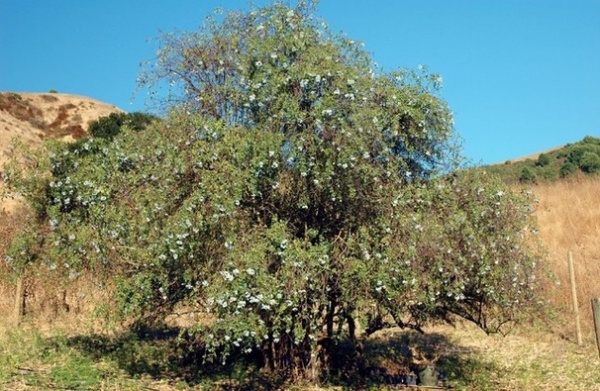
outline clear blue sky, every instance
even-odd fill
[[[600,0],[321,0],[318,13],[336,31],[345,31],[350,37],[364,42],[375,60],[387,70],[424,65],[444,78],[442,95],[455,113],[456,129],[464,140],[464,155],[475,163],[499,162],[579,140],[586,135],[600,137]],[[112,0],[96,1],[0,0],[0,91],[43,92],[55,89],[61,92],[85,95],[116,105],[127,111],[144,110],[144,96],[138,96],[131,104],[140,62],[153,58],[156,45],[150,41],[162,32],[194,31],[215,7],[238,10],[249,8],[247,0]]]

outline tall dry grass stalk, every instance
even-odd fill
[[[6,253],[13,237],[19,229],[29,221],[32,216],[26,207],[22,206],[12,212],[0,211],[0,331],[15,326],[14,312],[16,303],[17,281],[21,280],[25,295],[24,306],[25,318],[27,322],[40,330],[57,326],[65,330],[101,329],[108,327],[106,323],[92,316],[98,304],[110,302],[112,287],[102,286],[93,276],[87,275],[73,281],[66,281],[57,274],[51,272],[44,265],[31,265],[20,279],[5,260]]]
[[[548,290],[551,302],[556,305],[570,328],[567,335],[574,334],[574,317],[568,263],[568,253],[572,252],[574,264],[579,308],[584,336],[591,338],[593,334],[593,320],[590,302],[592,298],[600,297],[600,176],[589,178],[577,178],[565,181],[536,185],[532,189],[539,202],[536,214],[539,226],[539,236],[548,253],[548,262],[557,279],[557,284]]]

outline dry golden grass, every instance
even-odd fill
[[[549,290],[549,299],[563,314],[569,326],[569,338],[574,337],[573,308],[568,265],[568,252],[572,253],[575,269],[577,293],[584,336],[591,339],[593,335],[593,322],[590,299],[600,297],[600,176],[595,176],[537,185],[531,188],[539,201],[536,214],[539,226],[539,236],[548,253],[547,261],[557,279],[557,284]]]
[[[491,368],[481,370],[488,377],[479,385],[476,374],[472,383],[457,388],[469,390],[489,389],[510,391],[537,390],[600,391],[600,375],[597,370],[599,364],[598,353],[594,344],[579,346],[555,333],[548,332],[535,326],[522,327],[506,337],[495,335],[489,336],[470,323],[460,322],[454,329],[448,326],[436,326],[433,331],[447,336],[455,347],[467,352],[462,358],[471,357],[485,364],[491,364]]]

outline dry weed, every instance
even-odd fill
[[[574,262],[578,301],[584,335],[588,338],[593,338],[593,321],[590,300],[600,296],[600,204],[599,200],[600,188],[600,176],[589,178],[579,178],[534,186],[532,189],[539,201],[537,216],[539,227],[539,236],[548,253],[547,260],[557,279],[556,285],[548,289],[550,300],[566,318],[567,322],[573,324],[573,308],[568,263],[568,253],[571,252]],[[569,330],[575,330],[571,325]],[[574,333],[569,331],[570,337]]]

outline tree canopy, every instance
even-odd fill
[[[382,72],[354,40],[330,32],[314,15],[313,3],[300,2],[294,9],[280,3],[208,20],[200,32],[164,36],[156,64],[140,80],[151,87],[167,80],[173,87],[167,101],[167,118],[140,130],[123,123],[107,137],[92,137],[71,145],[55,144],[48,159],[39,163],[36,170],[49,170],[28,180],[14,167],[6,172],[8,182],[21,189],[38,213],[38,228],[16,242],[9,262],[24,264],[33,262],[74,278],[81,273],[102,273],[119,282],[115,296],[124,317],[139,325],[159,321],[176,308],[186,308],[198,320],[185,330],[199,340],[204,359],[226,363],[230,355],[259,354],[268,368],[311,378],[330,366],[330,358],[343,341],[349,341],[358,358],[361,333],[392,325],[419,329],[427,323],[457,315],[474,322],[488,332],[498,331],[519,317],[519,310],[534,302],[538,257],[524,244],[531,211],[528,196],[514,193],[494,177],[469,170],[451,172],[458,164],[451,111],[437,93],[441,79],[423,69]]]

